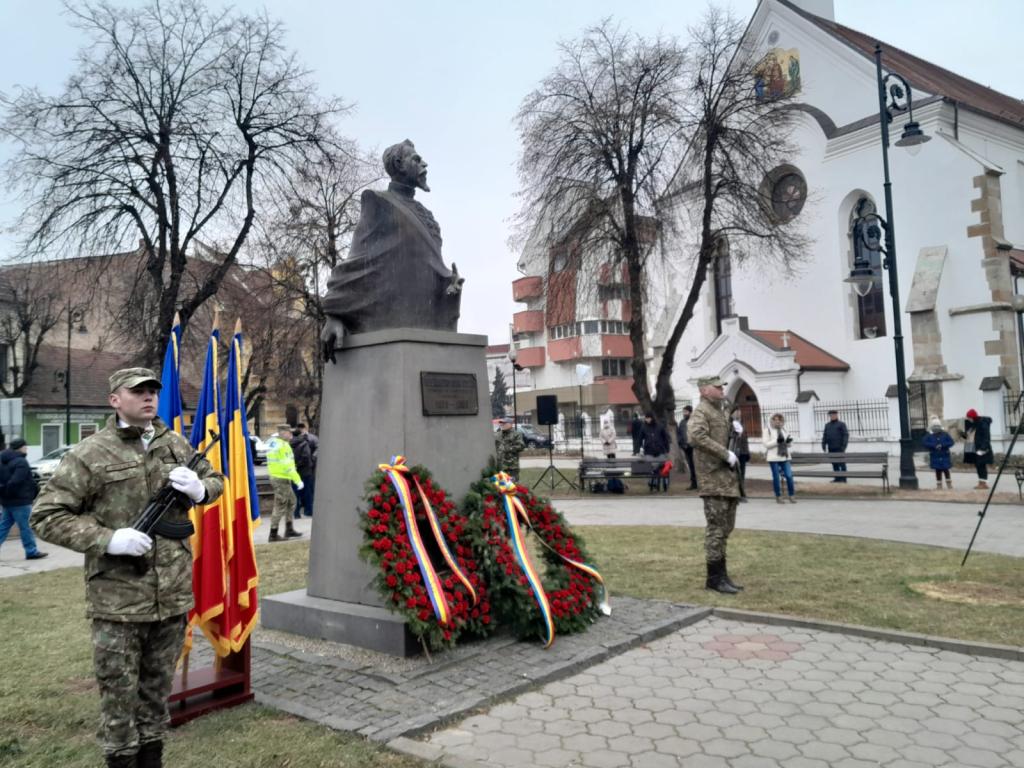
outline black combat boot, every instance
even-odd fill
[[[707,574],[706,589],[718,592],[724,594],[737,594],[738,590],[725,581],[724,576],[724,562],[721,560],[707,563]]]
[[[269,541],[272,542],[279,541],[283,540],[279,534],[276,526],[270,529]]]
[[[722,577],[725,584],[727,584],[737,591],[742,591],[744,587],[733,582],[728,574],[727,567],[727,558],[723,558],[722,563]]]
[[[284,536],[287,538],[301,537],[303,534],[299,532],[294,529],[293,524],[291,520],[286,520],[286,527]]]
[[[134,754],[122,755],[106,755],[106,762],[107,768],[136,768],[137,764],[137,756]]]
[[[163,741],[152,741],[141,745],[137,757],[136,768],[162,768]]]

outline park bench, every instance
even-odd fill
[[[884,491],[889,492],[888,467],[888,454],[884,452],[858,452],[856,453],[793,453],[790,458],[794,476],[840,479],[845,478],[877,478],[882,480]],[[833,464],[846,464],[848,468],[844,471],[838,471],[831,468],[808,468],[817,465],[830,465]],[[864,465],[864,468],[850,469],[850,465]]]
[[[644,478],[649,479],[657,474],[665,460],[652,457],[633,456],[621,458],[598,458],[584,457],[580,463],[578,471],[580,488],[593,491],[595,482],[606,482],[611,478],[627,479],[632,478]]]

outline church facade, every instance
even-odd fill
[[[775,410],[799,419],[800,440],[816,444],[829,407],[836,407],[857,440],[893,442],[900,430],[896,402],[895,326],[887,273],[877,252],[864,248],[855,223],[868,212],[886,216],[874,38],[836,23],[830,0],[762,0],[749,23],[747,38],[772,64],[753,87],[793,93],[799,112],[793,139],[799,153],[770,174],[772,204],[807,233],[811,251],[791,275],[758,267],[755,257],[733,263],[727,249],[717,260],[677,353],[675,384],[677,399],[696,399],[696,377],[717,373],[728,382],[727,395],[744,408],[744,418],[755,432]],[[994,419],[994,433],[1005,433],[1014,415],[1008,404],[1021,387],[1021,339],[1014,284],[1024,265],[1024,102],[991,90],[882,42],[883,70],[901,74],[913,87],[913,116],[929,139],[913,153],[895,145],[905,127],[907,112],[893,115],[889,153],[904,354],[913,431],[922,432],[933,415],[951,424],[972,407]],[[870,263],[874,276],[862,297],[847,280],[857,257]],[[656,355],[661,339],[651,338]]]

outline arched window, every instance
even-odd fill
[[[731,276],[731,262],[728,239],[724,236],[720,236],[716,243],[716,251],[713,263],[713,273],[715,296],[715,313],[716,333],[721,334],[723,318],[734,316]]]
[[[880,252],[869,250],[854,231],[855,224],[859,218],[875,212],[874,203],[867,197],[860,197],[851,212],[848,231],[851,267],[858,257],[867,260],[874,272],[874,278],[869,292],[864,296],[855,296],[857,304],[857,315],[856,338],[867,339],[887,336],[885,312],[885,296],[883,282],[883,271]]]

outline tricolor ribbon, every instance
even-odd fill
[[[555,634],[554,623],[548,598],[542,584],[541,577],[529,557],[522,529],[519,524],[520,519],[527,527],[532,528],[528,514],[517,495],[516,482],[506,472],[499,472],[490,478],[490,482],[501,495],[505,508],[509,534],[514,552],[521,568],[535,596],[546,630],[546,638],[545,647],[550,647],[554,640]],[[605,615],[611,614],[606,598],[607,592],[602,578],[597,570],[592,567],[563,555],[549,545],[538,534],[538,540],[546,547],[568,565],[579,570],[592,578],[601,586],[603,593],[600,608]]]
[[[459,567],[451,553],[437,518],[417,476],[411,474],[403,456],[397,455],[392,457],[390,464],[377,465],[389,478],[399,498],[407,533],[437,619],[442,624],[447,624],[451,617],[451,610],[445,597],[441,580],[433,566],[416,522],[413,498],[406,475],[411,475],[422,502],[425,515],[441,553],[454,575],[466,588],[475,606],[479,598],[468,578]]]

